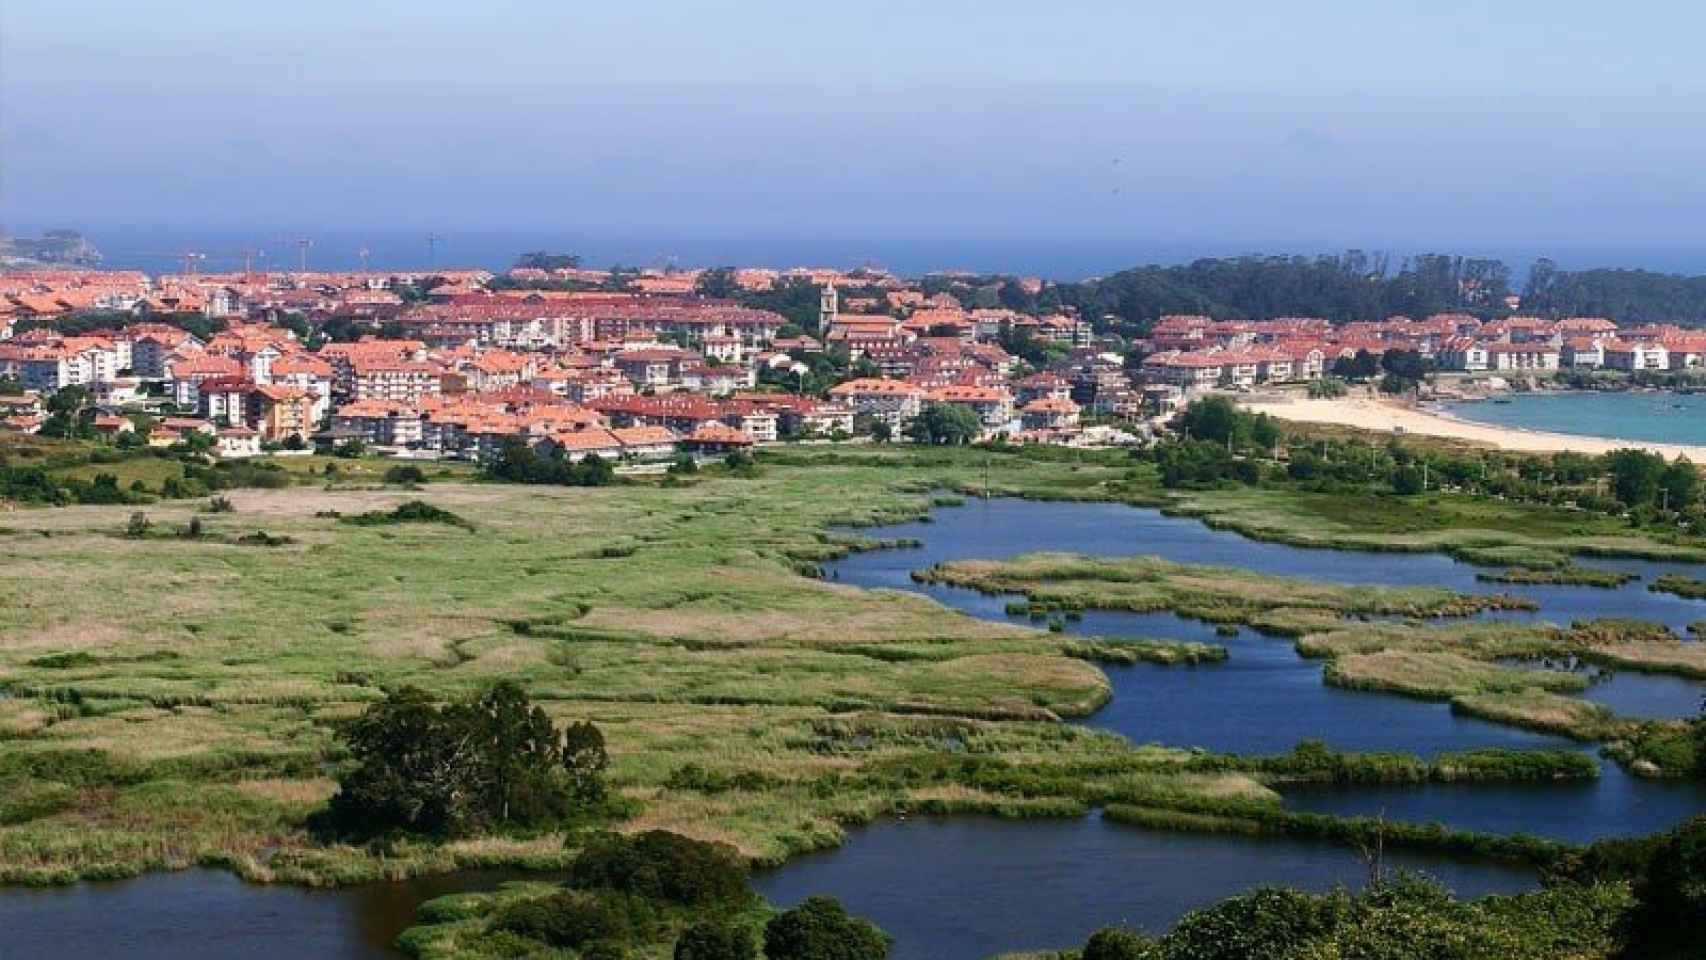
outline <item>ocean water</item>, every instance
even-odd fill
[[[1582,392],[1517,393],[1497,401],[1474,401],[1449,404],[1444,408],[1456,417],[1487,424],[1574,435],[1662,443],[1706,445],[1706,394],[1683,394],[1667,392]]]

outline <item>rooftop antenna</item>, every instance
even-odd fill
[[[242,250],[242,255],[244,263],[244,273],[246,278],[252,275],[253,271],[253,261],[258,258],[265,258],[265,251],[251,247],[247,247]]]
[[[306,273],[306,259],[309,248],[314,244],[311,238],[303,237],[296,240],[299,251],[299,272]]]
[[[363,273],[368,272],[369,264],[370,250],[364,245],[358,251],[358,256],[361,262],[361,269]]]
[[[445,240],[444,237],[430,231],[426,238],[428,249],[428,266],[434,266],[436,250],[437,245]]]
[[[196,266],[199,261],[206,259],[206,255],[198,252],[190,251],[185,251],[181,256],[183,263],[183,273],[186,277],[193,278],[196,274]]]

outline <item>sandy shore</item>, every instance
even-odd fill
[[[1349,398],[1337,399],[1303,399],[1249,402],[1242,405],[1250,411],[1292,421],[1339,425],[1384,432],[1396,431],[1483,443],[1508,450],[1543,453],[1570,451],[1587,454],[1600,454],[1616,449],[1633,447],[1649,450],[1671,458],[1682,455],[1697,463],[1706,462],[1706,447],[1570,435],[1476,423],[1394,401]]]

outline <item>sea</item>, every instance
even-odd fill
[[[1706,394],[1657,391],[1602,392],[1596,391],[1560,391],[1510,394],[1495,399],[1451,403],[1442,408],[1458,418],[1491,425],[1589,437],[1688,445],[1706,445]]]

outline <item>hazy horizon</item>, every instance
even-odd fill
[[[1541,255],[1570,267],[1623,266],[1706,274],[1704,131],[1684,121],[1706,92],[1706,70],[1691,47],[1706,11],[1678,4],[1638,17],[1579,2],[1379,5],[1319,1],[1305,9],[1224,3],[1158,11],[1127,4],[869,3],[852,12],[775,3],[637,2],[566,9],[511,3],[220,5],[12,0],[0,19],[0,226],[21,235],[60,225],[84,231],[120,265],[199,248],[231,264],[241,246],[268,246],[276,263],[297,261],[285,238],[315,237],[310,264],[348,266],[365,245],[378,266],[424,264],[428,231],[446,236],[437,262],[498,266],[526,248],[578,251],[594,263],[879,263],[903,272],[959,267],[1071,277],[1206,255],[1336,252],[1347,248],[1501,257],[1519,268]]]

